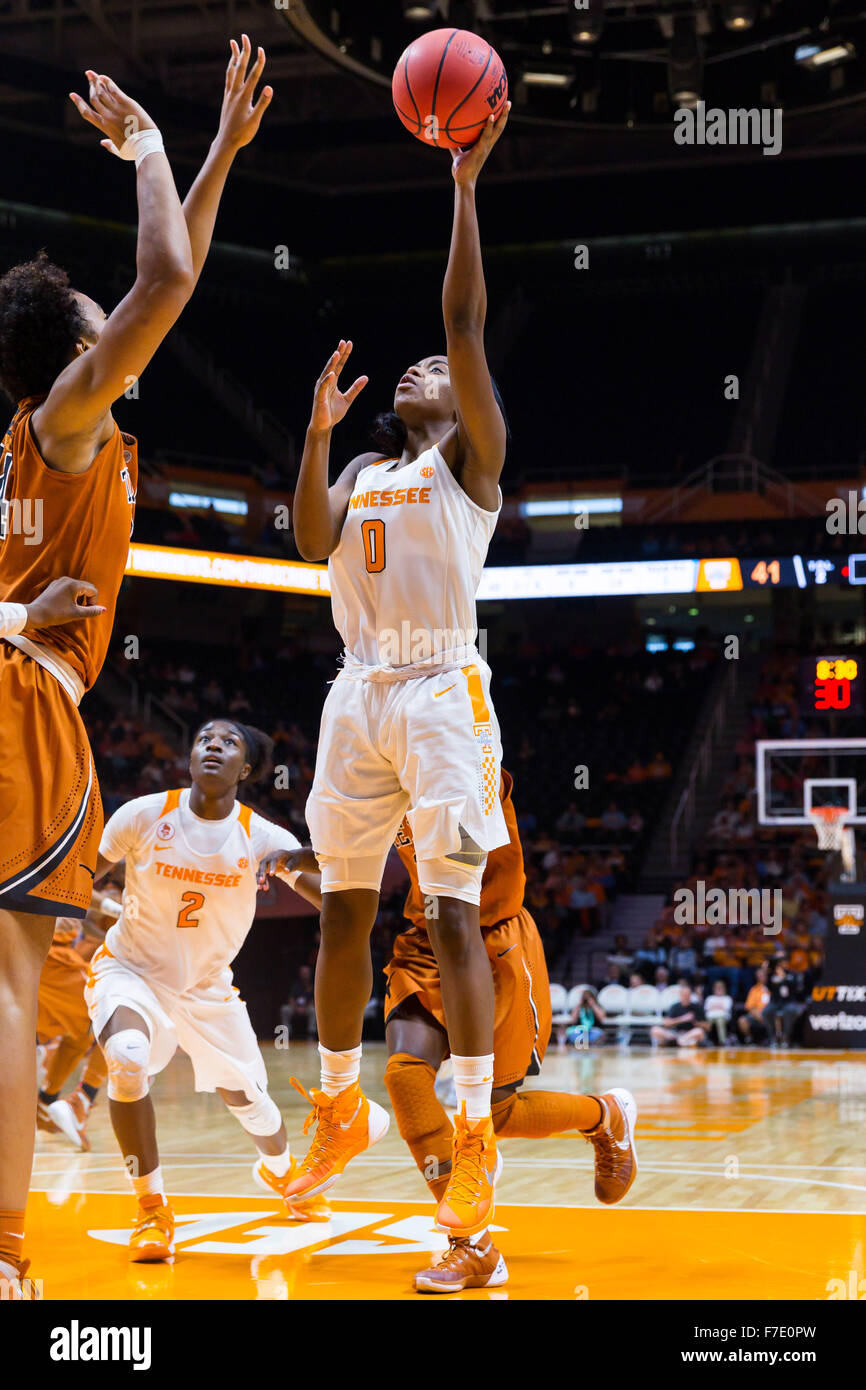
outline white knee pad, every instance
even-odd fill
[[[480,863],[468,863],[451,856],[419,861],[417,865],[420,891],[424,897],[445,897],[454,898],[475,905],[480,905],[482,880],[486,858],[486,854]]]
[[[272,1136],[281,1128],[282,1117],[278,1107],[266,1092],[250,1104],[243,1106],[228,1106],[229,1111],[238,1121],[248,1134],[255,1136]]]
[[[325,893],[359,888],[370,889],[378,892],[380,888],[387,854],[387,849],[383,854],[356,858],[317,855],[321,873],[321,891]]]
[[[123,1029],[112,1035],[102,1048],[108,1071],[108,1084],[107,1088],[109,1099],[126,1102],[132,1102],[145,1098],[149,1089],[148,1067],[150,1056],[150,1042],[146,1035],[138,1029]]]

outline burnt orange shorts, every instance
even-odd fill
[[[101,798],[86,731],[74,703],[52,675],[18,649],[0,639],[0,891],[0,909],[52,916],[83,917],[89,905],[103,823]]]
[[[495,993],[494,1049],[494,1087],[508,1086],[538,1072],[550,1036],[551,1018],[549,979],[540,935],[531,915],[524,907],[519,914],[486,932],[484,940],[493,973]],[[446,1028],[438,965],[427,932],[412,927],[396,936],[392,957],[385,970],[388,981],[385,1003],[385,1022],[395,1008],[413,993],[442,1028]]]
[[[38,1001],[37,1036],[41,1042],[59,1036],[86,1041],[90,1035],[91,1028],[89,1014],[83,997],[86,980],[86,966],[75,950],[67,945],[52,945],[44,964],[39,984]]]

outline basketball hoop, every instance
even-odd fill
[[[851,812],[847,806],[812,806],[807,813],[816,831],[819,850],[841,853],[843,865],[847,874],[854,874],[855,845],[854,830],[846,824],[846,819]]]

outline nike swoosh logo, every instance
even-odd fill
[[[95,869],[91,869],[87,866],[83,865],[81,867],[90,874],[91,878],[95,878]]]
[[[154,852],[161,852],[165,851],[168,847],[164,845],[154,845],[153,848]]]
[[[354,1114],[348,1122],[341,1122],[340,1127],[344,1130],[349,1130],[360,1112],[362,1103],[363,1102],[359,1101]]]
[[[434,698],[438,698],[443,695],[447,693],[451,690],[455,688],[456,682],[449,687],[441,691],[434,693]]]
[[[515,942],[512,946],[501,952],[498,952],[496,956],[501,957],[508,953],[515,948],[516,944]]]

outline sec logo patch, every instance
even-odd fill
[[[420,470],[422,477],[427,478],[434,476],[435,470],[433,466],[427,465]]]
[[[159,826],[156,832],[157,838],[162,841],[167,841],[174,837],[175,831],[172,824],[164,820]]]
[[[249,860],[245,857],[240,857],[237,862],[237,867],[240,869],[245,869],[249,867]]]

